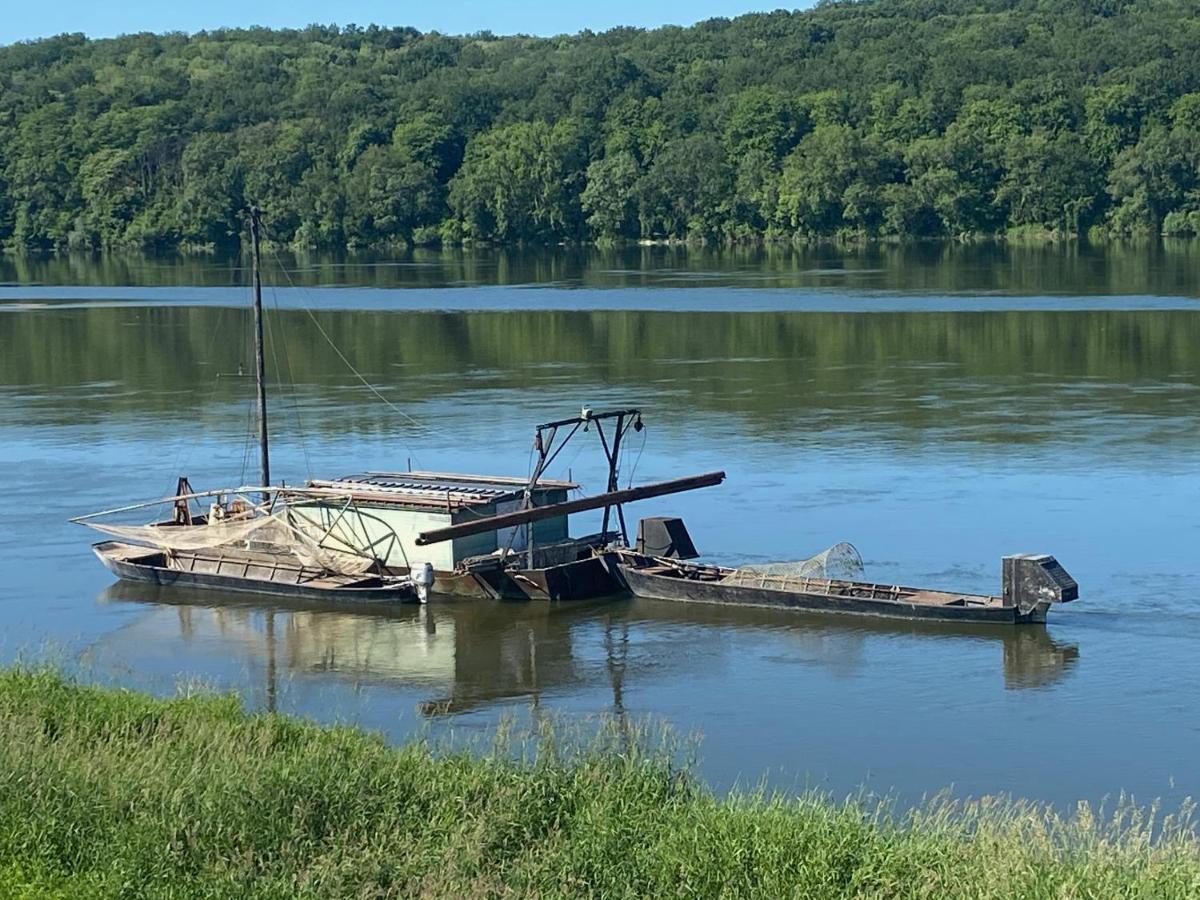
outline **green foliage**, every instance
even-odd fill
[[[380,244],[394,238],[411,244],[414,229],[438,216],[443,206],[443,191],[432,166],[413,159],[401,150],[375,144],[359,156],[348,178],[346,189],[346,225],[350,244]]]
[[[380,739],[350,728],[322,728],[271,715],[247,715],[231,697],[195,696],[163,701],[127,692],[80,687],[50,673],[10,671],[0,676],[0,894],[17,897],[652,897],[1136,897],[1187,898],[1200,891],[1200,844],[1187,818],[1157,817],[1132,807],[1104,820],[1083,805],[1069,820],[1032,805],[992,800],[965,804],[933,803],[905,815],[815,796],[792,799],[756,794],[717,798],[677,766],[671,744],[655,745],[644,731],[613,725],[588,738],[542,731],[524,745],[505,739],[475,753],[438,751],[423,742],[390,749]]]
[[[551,239],[557,236],[571,237],[577,235],[582,217],[579,206],[581,164],[586,157],[578,123],[567,118],[552,126],[540,121],[519,123],[486,131],[468,143],[462,167],[450,184],[449,202],[469,238],[507,242],[528,239]]]
[[[728,200],[732,186],[732,176],[725,151],[717,139],[705,133],[696,133],[670,144],[655,158],[638,184],[640,228],[642,234],[649,237],[707,237],[718,232],[727,212]]]
[[[641,174],[636,158],[629,151],[614,151],[589,164],[586,175],[587,184],[581,196],[582,207],[588,214],[587,223],[596,235],[603,239],[609,239],[636,235],[637,185]]]
[[[820,124],[805,138],[785,162],[780,181],[778,208],[782,228],[798,231],[810,230],[818,234],[836,233],[844,228],[872,231],[877,230],[882,218],[883,188],[893,180],[894,163],[876,141],[843,124]]]
[[[24,247],[225,246],[238,240],[238,211],[252,201],[267,210],[274,240],[299,247],[369,246],[443,239],[514,243],[648,238],[721,240],[852,235],[941,236],[1037,229],[1066,233],[1194,232],[1200,218],[1200,5],[1197,0],[888,0],[846,1],[804,10],[709,20],[689,28],[625,29],[550,38],[439,35],[402,28],[323,27],[131,36],[92,42],[76,34],[0,48],[0,245]]]

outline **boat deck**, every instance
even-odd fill
[[[889,601],[934,606],[999,606],[1004,602],[997,596],[967,594],[876,583],[767,573],[690,563],[656,560],[638,567],[638,571],[644,574],[724,586],[859,599],[885,602]]]

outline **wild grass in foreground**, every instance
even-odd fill
[[[339,897],[410,896],[784,897],[1200,897],[1200,842],[1190,824],[1135,815],[1099,823],[1084,809],[1067,821],[1037,807],[999,802],[926,808],[899,818],[857,805],[759,796],[717,798],[673,764],[671,754],[601,739],[589,749],[524,757],[500,747],[488,755],[437,752],[423,742],[390,749],[380,738],[349,728],[326,728],[270,715],[248,715],[231,697],[192,697],[163,701],[128,692],[79,686],[51,672],[0,672],[0,897]]]

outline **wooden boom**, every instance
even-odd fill
[[[719,471],[660,482],[605,493],[580,499],[541,506],[449,526],[420,533],[415,542],[419,547],[472,535],[512,527],[547,518],[706,487],[719,485],[725,479],[725,472]]]

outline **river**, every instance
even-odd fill
[[[642,407],[647,427],[628,447],[621,485],[725,468],[726,485],[631,507],[632,514],[681,514],[705,557],[724,563],[802,558],[843,539],[857,545],[871,580],[996,593],[1003,553],[1052,552],[1080,582],[1081,601],[1052,609],[1047,627],[976,630],[624,600],[554,605],[439,603],[382,616],[116,584],[89,552],[90,533],[66,520],[83,512],[169,493],[182,473],[198,488],[254,480],[250,379],[247,276],[240,259],[114,256],[0,257],[0,657],[50,658],[94,680],[168,693],[195,680],[241,693],[250,705],[379,729],[396,741],[417,733],[485,735],[502,719],[654,720],[696,740],[699,771],[716,789],[750,786],[891,794],[905,803],[945,789],[959,796],[1005,793],[1067,806],[1126,795],[1171,806],[1200,792],[1200,533],[1200,250],[1189,244],[1094,248],[933,245],[843,250],[456,252],[326,258],[272,254],[266,288],[274,473],[290,482],[361,471],[412,468],[525,475],[535,423],[613,405]],[[599,449],[584,445],[553,472],[602,490],[604,469]],[[332,345],[393,405],[369,392]]]

